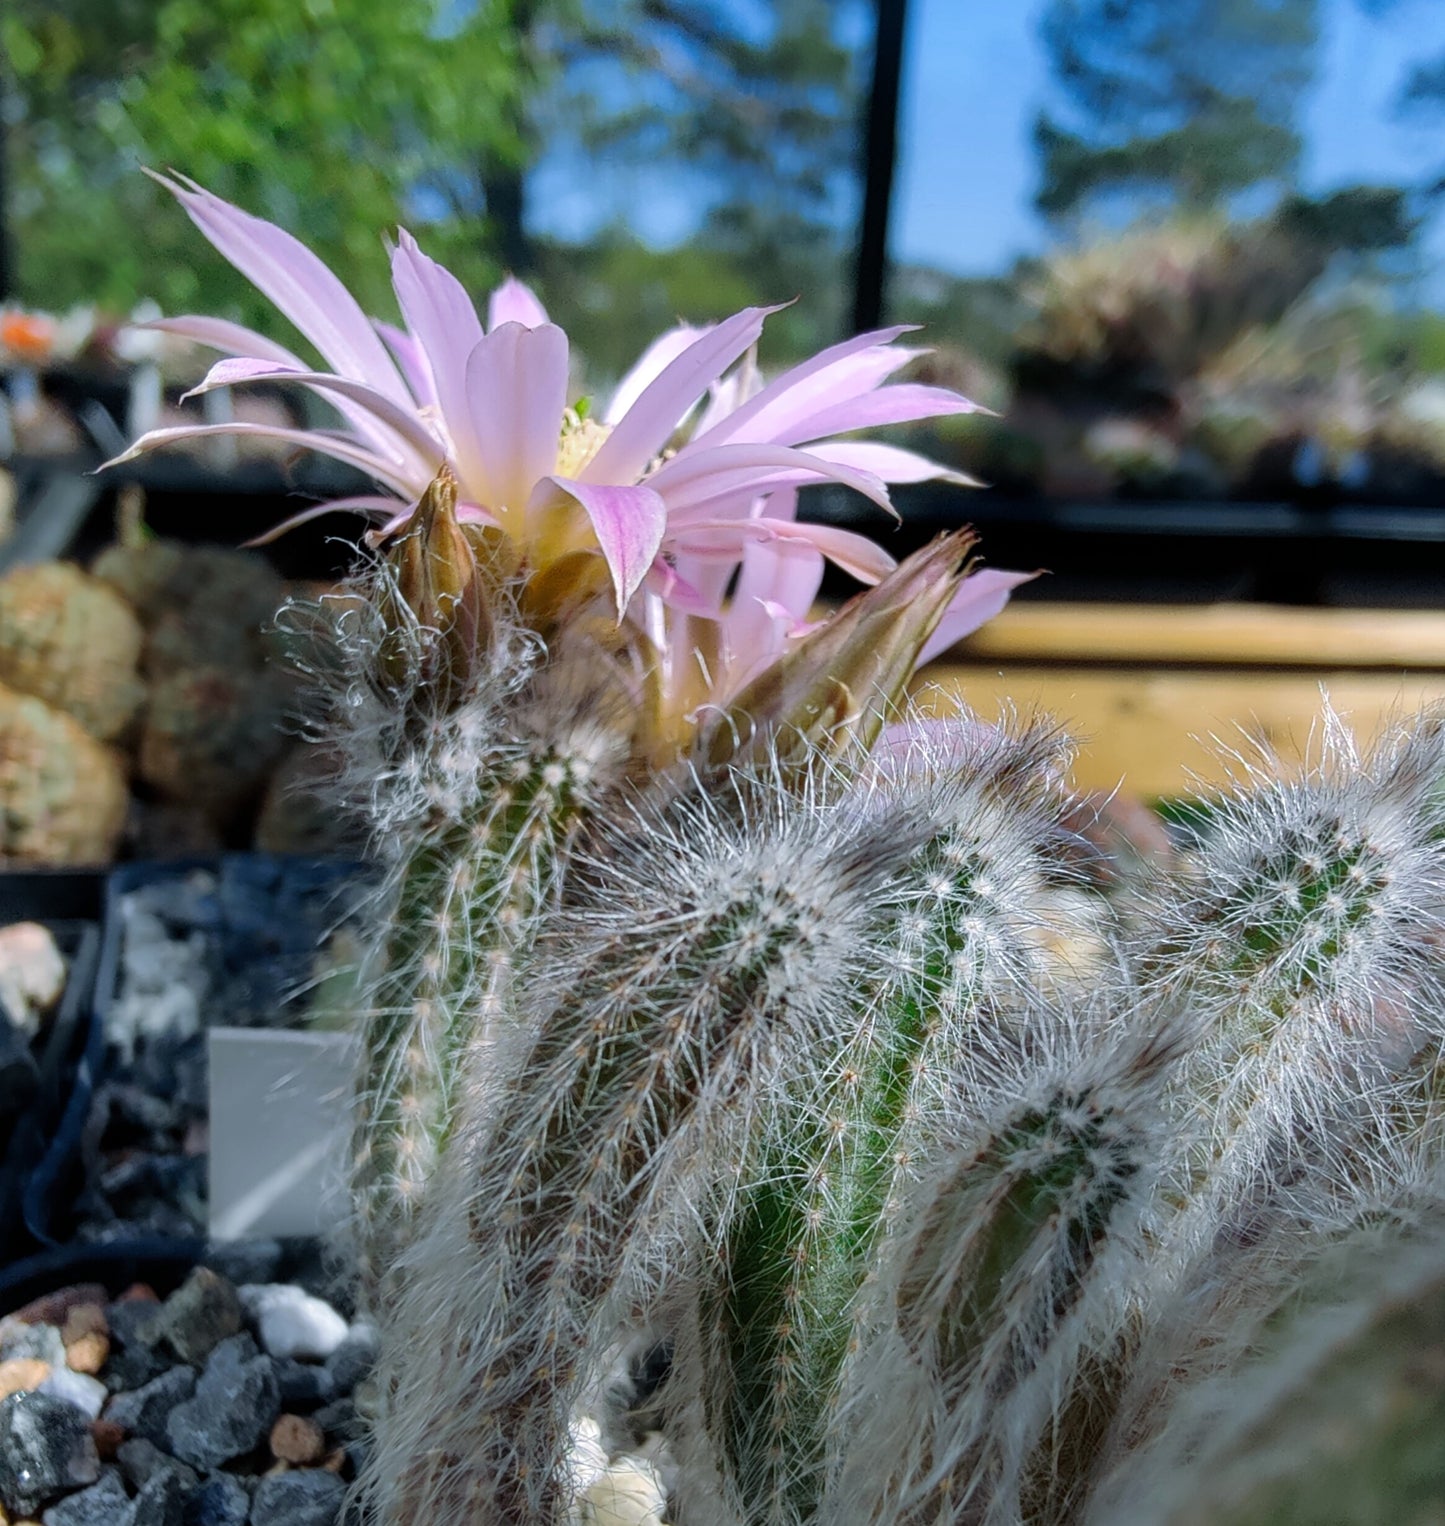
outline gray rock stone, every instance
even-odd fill
[[[329,1402],[339,1395],[329,1365],[324,1366],[302,1362],[294,1359],[281,1359],[274,1363],[283,1404],[288,1410],[303,1412]]]
[[[216,1473],[206,1480],[187,1500],[184,1508],[183,1526],[246,1526],[251,1507],[251,1496],[239,1481],[229,1475]]]
[[[264,1437],[280,1411],[279,1387],[271,1358],[257,1354],[254,1342],[244,1334],[222,1341],[212,1354],[190,1400],[173,1410],[167,1424],[167,1448],[177,1457],[202,1469],[212,1469],[253,1449]]]
[[[228,1280],[206,1267],[198,1267],[162,1306],[156,1325],[159,1340],[180,1360],[195,1366],[201,1365],[221,1342],[239,1333],[243,1325],[243,1310],[235,1289]]]
[[[297,1470],[263,1479],[252,1503],[251,1526],[335,1526],[345,1493],[345,1486],[334,1474],[318,1470]]]
[[[359,1433],[359,1423],[355,1404],[348,1398],[342,1398],[315,1411],[311,1418],[323,1428],[329,1442],[346,1442]]]
[[[112,1348],[100,1378],[112,1394],[134,1391],[144,1386],[167,1370],[170,1364],[152,1349],[140,1346],[126,1349]]]
[[[116,1459],[127,1481],[137,1490],[143,1489],[156,1474],[173,1474],[179,1479],[184,1490],[194,1490],[200,1486],[200,1476],[184,1463],[170,1456],[151,1441],[140,1437],[136,1437],[122,1443],[117,1450]]]
[[[39,1386],[39,1390],[73,1405],[92,1420],[98,1416],[108,1397],[106,1386],[96,1378],[74,1371],[62,1364],[54,1367]]]
[[[354,1327],[346,1339],[327,1360],[326,1367],[332,1378],[336,1394],[340,1396],[348,1394],[369,1374],[375,1362],[377,1353],[377,1339],[368,1327]]]
[[[104,1418],[122,1426],[130,1436],[139,1436],[164,1449],[168,1449],[167,1428],[170,1415],[193,1396],[196,1386],[196,1375],[189,1366],[175,1366],[135,1391],[114,1395],[104,1413]]]
[[[38,1392],[20,1392],[0,1401],[0,1503],[14,1516],[33,1516],[39,1507],[63,1493],[95,1482],[100,1475],[100,1464],[89,1419],[69,1403]]]
[[[31,1359],[45,1362],[53,1366],[64,1366],[66,1360],[64,1343],[60,1330],[48,1323],[23,1323],[18,1320],[7,1320],[0,1332],[0,1361]]]
[[[158,1342],[163,1305],[147,1299],[133,1299],[112,1303],[107,1307],[106,1316],[112,1339],[128,1350],[136,1347],[151,1348]]]
[[[141,1489],[134,1502],[134,1514],[135,1526],[183,1526],[185,1501],[189,1491],[178,1472],[156,1472]]]
[[[152,1518],[139,1516],[137,1502],[130,1499],[118,1474],[109,1469],[94,1486],[69,1495],[58,1503],[45,1510],[41,1518],[43,1526],[142,1526],[153,1526]],[[170,1526],[157,1520],[154,1526]]]

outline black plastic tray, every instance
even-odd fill
[[[74,1068],[64,1109],[42,1158],[29,1174],[21,1198],[21,1216],[25,1232],[39,1246],[59,1248],[68,1228],[66,1218],[81,1186],[81,1145],[96,1090],[106,1072],[108,1015],[117,992],[124,929],[121,905],[124,896],[145,886],[180,879],[199,869],[215,873],[224,886],[228,877],[261,877],[288,872],[312,875],[318,892],[333,887],[340,896],[347,886],[359,883],[366,869],[353,861],[302,856],[240,853],[228,855],[125,864],[111,872],[105,883],[101,936],[82,1053]],[[238,954],[244,960],[247,951],[243,945]]]

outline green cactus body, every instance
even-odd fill
[[[535,1009],[531,1052],[503,1081],[498,1110],[482,1138],[467,1152],[466,1222],[474,1261],[465,1289],[416,1282],[417,1318],[438,1319],[437,1298],[471,1298],[473,1306],[440,1317],[465,1335],[445,1393],[428,1392],[427,1455],[458,1459],[450,1477],[415,1479],[396,1519],[447,1519],[481,1489],[489,1502],[480,1517],[513,1526],[536,1526],[563,1518],[572,1490],[566,1471],[570,1414],[631,1285],[627,1269],[669,1244],[668,1208],[705,1193],[730,1174],[728,1139],[743,1140],[755,1118],[758,1092],[802,1047],[833,1047],[823,1034],[837,1035],[875,917],[877,894],[898,862],[899,827],[888,833],[850,815],[792,801],[763,790],[749,808],[727,817],[706,797],[681,801],[637,821],[615,859],[590,863],[587,903],[561,916],[555,935],[538,948],[536,976],[518,1003]],[[379,1457],[378,1480],[399,1471]]]
[[[944,846],[934,843],[909,870],[919,879],[942,873],[948,886],[914,935],[920,944],[917,978],[890,984],[861,1005],[861,1035],[845,1050],[826,1098],[788,1109],[785,1135],[768,1149],[729,1234],[724,1286],[702,1315],[714,1328],[708,1362],[724,1364],[733,1381],[711,1391],[718,1412],[711,1418],[723,1468],[750,1520],[806,1522],[815,1516],[826,1465],[826,1443],[842,1367],[852,1340],[856,1298],[910,1148],[928,1107],[918,1078],[939,1073],[975,1010],[945,1000],[958,985],[958,965],[973,951],[964,924],[971,899],[966,868],[947,875]]]
[[[900,1255],[894,1302],[897,1331],[916,1377],[924,1386],[920,1416],[933,1415],[899,1482],[898,1519],[910,1521],[955,1520],[965,1509],[982,1522],[1015,1519],[1021,1486],[1037,1469],[1030,1459],[1044,1437],[1060,1466],[1060,1409],[1072,1390],[1077,1353],[1064,1333],[1099,1278],[1097,1267],[1147,1164],[1149,1132],[1138,1094],[1112,1087],[1064,1086],[1041,1104],[1019,1107],[981,1144],[933,1186]]]
[[[870,993],[858,993],[856,1035],[830,1070],[826,1085],[787,1099],[774,1142],[766,1145],[729,1234],[722,1284],[701,1310],[708,1370],[730,1375],[707,1390],[720,1467],[748,1520],[795,1523],[814,1519],[829,1462],[827,1452],[844,1362],[853,1342],[859,1287],[869,1275],[882,1233],[896,1214],[898,1193],[914,1177],[946,1105],[940,1078],[956,1072],[978,1023],[1016,1003],[1040,964],[1033,940],[1052,818],[1036,814],[1048,791],[1037,791],[1033,820],[1017,784],[1007,789],[1007,772],[1026,759],[1025,779],[1037,790],[1043,759],[1015,742],[975,761],[977,773],[950,806],[949,823],[909,862],[894,971]]]
[[[1153,1443],[1124,1456],[1118,1470],[1105,1482],[1085,1519],[1089,1526],[1125,1519],[1143,1526],[1357,1526],[1426,1526],[1439,1520],[1445,1493],[1445,1274],[1445,1248],[1437,1232],[1418,1245],[1401,1237],[1365,1256],[1355,1246],[1275,1291],[1276,1306],[1258,1299],[1245,1360],[1181,1395],[1168,1407]]]
[[[468,1046],[497,1016],[501,983],[554,888],[562,859],[586,812],[588,761],[550,746],[502,768],[461,821],[445,821],[423,836],[402,869],[384,967],[371,994],[370,1017],[363,1030],[363,1073],[370,1086],[357,1136],[354,1192],[368,1266],[384,1267],[404,1242],[454,1121]]]
[[[1402,1066],[1438,1020],[1430,994],[1439,984],[1428,972],[1430,944],[1438,937],[1440,855],[1401,776],[1418,768],[1405,749],[1350,777],[1321,776],[1265,789],[1227,804],[1190,866],[1194,884],[1163,908],[1157,927],[1169,929],[1140,959],[1144,975],[1158,999],[1190,1012],[1199,1032],[1171,1090],[1179,1123],[1173,1193],[1177,1211],[1166,1234],[1175,1266],[1209,1244],[1229,1218],[1257,1211],[1311,1157],[1310,1180],[1322,1188],[1355,1172],[1346,1138],[1375,1154]]]

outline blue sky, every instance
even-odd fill
[[[1002,272],[1017,255],[1043,248],[1048,234],[1030,208],[1037,172],[1030,141],[1032,122],[1049,93],[1047,63],[1035,34],[1046,0],[911,0],[892,229],[893,258],[969,275]],[[1301,122],[1306,144],[1303,175],[1306,190],[1320,192],[1356,181],[1410,181],[1445,161],[1445,122],[1411,125],[1395,119],[1391,103],[1409,62],[1445,51],[1445,0],[1399,0],[1386,17],[1365,16],[1357,0],[1323,0],[1319,69]],[[1437,217],[1427,242],[1427,259],[1437,273],[1431,287],[1438,291],[1445,279],[1445,217]]]

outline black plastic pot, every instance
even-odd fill
[[[100,942],[99,922],[102,876],[83,872],[20,872],[0,875],[0,925],[22,920],[39,922],[50,930],[68,964],[66,982],[59,1004],[47,1023],[35,1061],[36,1082],[29,1102],[0,1131],[0,1267],[35,1247],[24,1226],[23,1199],[32,1177],[58,1130],[67,1099],[73,1089],[89,1033]]]
[[[109,1018],[119,989],[125,928],[122,906],[126,896],[145,887],[177,882],[200,869],[216,876],[213,913],[206,930],[215,934],[219,966],[254,984],[256,1002],[264,1006],[273,995],[279,1007],[288,986],[298,984],[299,956],[306,948],[303,919],[288,923],[286,936],[278,935],[276,919],[247,915],[282,886],[291,897],[334,896],[335,917],[339,921],[352,888],[362,881],[364,867],[347,860],[240,853],[211,858],[125,864],[112,872],[105,882],[103,921],[91,1002],[84,1024],[84,1041],[61,1116],[36,1167],[28,1174],[20,1201],[23,1231],[35,1245],[55,1249],[71,1236],[73,1209],[84,1179],[84,1144],[97,1092],[113,1061],[108,1046]]]

